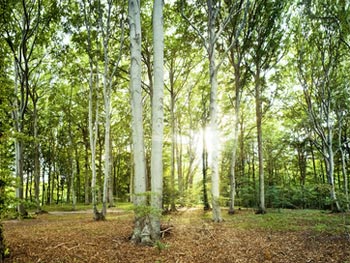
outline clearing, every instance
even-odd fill
[[[108,214],[107,221],[99,222],[93,221],[91,213],[85,211],[79,212],[52,212],[48,214],[38,215],[35,219],[4,221],[4,228],[6,241],[11,253],[5,262],[27,263],[36,262],[96,262],[100,263],[107,262],[175,262],[180,263],[197,262],[281,262],[285,263],[294,262],[337,262],[341,263],[350,262],[350,240],[347,222],[350,214],[332,214],[315,210],[273,210],[264,215],[255,215],[253,210],[240,210],[233,216],[224,215],[226,221],[216,224],[211,222],[210,213],[205,213],[200,209],[182,209],[173,214],[164,216],[164,224],[172,227],[171,232],[166,234],[162,240],[153,247],[148,247],[133,245],[129,240],[133,227],[133,213],[129,210],[111,209]],[[228,213],[224,209],[223,214]]]

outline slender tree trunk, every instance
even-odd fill
[[[68,151],[70,170],[70,181],[67,187],[67,203],[70,203],[70,195],[72,198],[72,209],[75,210],[76,203],[75,188],[75,161],[76,157],[74,157],[74,153],[78,152],[76,151],[78,150],[74,150],[75,146],[74,139],[72,131],[72,113],[71,115],[72,105],[73,88],[72,85],[70,89],[69,106],[69,110],[68,108],[69,116],[68,124],[69,142],[69,146]]]
[[[115,183],[116,183],[116,169],[114,161],[113,161],[114,159],[112,151],[112,140],[110,140],[110,150],[111,148],[110,155],[110,172],[108,184],[108,207],[115,207],[114,198],[114,193],[117,194],[117,191]]]
[[[202,142],[203,146],[202,153],[202,169],[203,181],[203,198],[204,210],[206,211],[210,209],[210,206],[208,198],[207,187],[207,180],[208,162],[208,155],[206,137],[206,132],[204,127],[203,129]]]
[[[34,90],[32,95],[31,93],[33,105],[33,127],[34,147],[34,184],[35,194],[36,212],[39,213],[41,212],[40,199],[39,194],[40,196],[40,162],[39,157],[40,157],[38,137],[38,121],[37,104],[38,98]]]
[[[255,146],[253,142],[252,147],[252,162],[251,160],[252,166],[252,171],[253,187],[255,200],[258,200],[259,198],[257,189],[256,174],[255,157],[256,159],[255,152]],[[255,203],[256,205],[256,202]]]
[[[160,220],[162,209],[163,185],[163,154],[162,156],[163,143],[164,115],[163,108],[164,86],[164,72],[163,68],[164,60],[164,43],[163,20],[163,0],[154,0],[153,11],[153,35],[154,65],[154,84],[152,102],[152,141],[151,164],[151,190],[152,194],[151,199],[151,206],[156,212],[151,215],[151,222],[152,226],[151,237],[153,242],[156,240],[160,239]]]
[[[98,135],[98,107],[96,107],[96,115],[95,119],[94,128],[92,128],[92,121],[90,118],[92,118],[92,101],[91,102],[91,105],[89,101],[89,119],[90,119],[89,124],[90,138],[91,158],[92,178],[91,182],[92,200],[94,219],[97,221],[103,219],[103,215],[98,211],[97,206],[97,201],[98,187],[96,184],[97,173],[96,168],[96,146]],[[91,99],[92,100],[92,96],[91,94]]]
[[[111,130],[111,84],[114,71],[110,75],[109,68],[109,49],[110,27],[112,4],[113,3],[108,1],[107,6],[107,17],[105,25],[103,22],[103,17],[101,4],[99,1],[99,25],[101,32],[103,43],[104,62],[103,85],[104,102],[105,118],[105,124],[104,161],[104,174],[103,193],[103,197],[102,202],[103,204],[102,213],[105,218],[107,211],[107,206],[108,198],[112,204],[114,199],[109,197],[109,191],[111,180],[110,178],[111,168]]]
[[[231,155],[230,168],[230,191],[229,198],[230,198],[228,214],[233,214],[235,213],[234,208],[235,203],[236,185],[235,171],[236,165],[236,154],[238,146],[238,134],[239,124],[238,120],[239,116],[237,113],[237,109],[236,108],[235,117],[235,123],[233,139],[233,147]]]
[[[26,216],[27,212],[24,207],[23,200],[23,187],[24,183],[23,170],[23,143],[20,139],[16,138],[15,141],[15,149],[16,167],[15,165],[16,171],[16,176],[18,180],[18,184],[16,188],[16,197],[19,201],[18,205],[17,206],[17,212],[18,212],[20,216]]]
[[[22,139],[17,137],[15,140],[15,172],[17,181],[16,192],[16,197],[19,202],[17,206],[17,211],[20,217],[28,215],[24,207],[23,200],[23,191],[24,181],[23,166],[24,162],[23,149],[23,143]],[[21,82],[20,94],[21,100],[15,99],[13,115],[15,130],[18,134],[21,134],[23,129],[23,116],[26,106],[28,98],[28,93],[26,96],[23,85]],[[18,89],[18,75],[19,77],[18,66],[15,61],[15,88],[14,93],[17,97]]]
[[[84,199],[85,205],[88,205],[90,202],[90,184],[89,167],[89,154],[88,150],[89,148],[87,140],[84,144],[85,146],[85,156],[84,154],[85,160],[85,168],[84,185]]]
[[[182,147],[183,143],[181,137],[179,138],[180,142],[181,143],[176,143],[177,169],[178,180],[179,196],[179,202],[182,207],[184,206],[184,184],[183,173],[183,169],[182,164],[183,166],[182,159]],[[179,127],[179,134],[181,134],[181,130]]]
[[[54,160],[53,165],[53,172],[52,177],[51,190],[50,197],[51,195],[50,200],[50,205],[54,203],[54,196],[55,182],[57,170],[56,167],[57,167],[56,160]],[[58,185],[58,182],[57,183]]]
[[[212,200],[213,220],[215,222],[221,222],[222,220],[219,198],[220,198],[220,187],[219,164],[219,140],[218,125],[219,127],[218,118],[217,91],[218,90],[217,75],[217,68],[215,62],[216,56],[215,58],[216,38],[217,38],[215,25],[216,19],[216,10],[211,10],[215,7],[211,3],[209,6],[209,23],[208,21],[209,29],[209,63],[210,85],[210,109],[209,113],[210,117],[210,122],[209,124],[211,136],[211,148],[209,153],[210,163],[210,170],[212,186],[211,189]]]
[[[91,153],[91,164],[92,176],[91,185],[92,201],[94,217],[95,220],[99,220],[104,219],[103,215],[98,212],[97,205],[97,201],[96,194],[97,196],[96,176],[97,178],[96,169],[96,146],[99,133],[98,132],[98,121],[99,111],[98,98],[96,90],[95,90],[93,81],[94,75],[94,66],[92,50],[91,26],[91,22],[90,20],[92,15],[91,10],[91,4],[90,0],[87,7],[85,0],[83,1],[84,9],[83,7],[84,15],[84,22],[87,29],[87,51],[89,59],[89,95],[88,118],[88,122],[89,138]],[[99,79],[97,73],[95,87],[98,88],[99,86]],[[96,63],[96,72],[99,72],[98,63]],[[95,109],[95,119],[93,116]]]
[[[316,164],[314,152],[313,148],[313,144],[311,140],[309,142],[311,154],[313,168],[314,178],[314,183],[317,184],[319,180],[317,175]]]
[[[103,195],[103,199],[102,201],[103,205],[102,214],[105,216],[107,212],[108,184],[109,185],[110,178],[111,158],[110,160],[111,155],[110,144],[111,144],[110,133],[110,92],[111,94],[110,86],[107,82],[108,68],[108,55],[105,54],[105,62],[104,85],[104,97],[105,119],[105,142],[104,146],[105,150],[104,155],[104,172]],[[107,50],[106,43],[104,45],[104,49]],[[105,51],[106,54],[109,51]]]
[[[236,180],[235,173],[237,154],[238,143],[239,127],[240,108],[241,98],[241,82],[240,78],[239,65],[235,64],[235,92],[234,119],[234,123],[233,146],[231,155],[230,172],[230,194],[229,196],[230,200],[229,205],[229,209],[228,213],[230,214],[234,214],[235,197],[236,191]],[[243,152],[240,153],[243,154]],[[241,168],[244,169],[244,167]]]
[[[134,199],[134,192],[135,186],[134,188],[135,174],[135,169],[133,169],[135,166],[134,162],[135,158],[134,155],[133,144],[131,143],[130,147],[131,151],[130,158],[130,167],[133,167],[130,170],[129,187],[129,201],[133,203],[135,202]]]
[[[174,114],[175,108],[175,101],[173,87],[173,83],[171,80],[171,89],[170,93],[171,97],[170,103],[171,125],[171,135],[172,139],[171,148],[171,158],[170,179],[170,187],[171,191],[170,196],[170,210],[172,211],[176,211],[175,200],[175,149],[177,142],[176,138],[175,117],[175,112]],[[169,78],[172,79],[172,73]]]
[[[151,243],[150,234],[151,236],[151,230],[150,219],[143,211],[146,205],[146,198],[145,194],[146,190],[146,168],[144,144],[143,119],[142,108],[141,70],[141,27],[140,4],[140,0],[128,0],[128,10],[130,33],[131,64],[130,67],[130,83],[132,124],[132,133],[134,165],[134,194],[135,216],[135,222],[133,234],[131,240],[136,243],[142,243],[147,244]]]
[[[337,199],[335,187],[334,176],[334,158],[333,145],[333,141],[332,130],[329,125],[328,133],[327,138],[326,155],[324,156],[328,157],[326,162],[327,168],[328,183],[329,183],[331,188],[330,192],[331,198],[332,201],[335,206],[334,210],[338,212],[341,211],[341,208],[338,200]]]
[[[103,156],[103,142],[104,140],[102,136],[102,132],[100,131],[100,127],[98,127],[98,134],[97,138],[98,142],[98,148],[96,148],[96,157],[96,159],[98,155],[98,159],[97,172],[97,187],[96,185],[97,197],[96,199],[98,204],[103,202],[103,186],[104,188],[103,179],[103,160],[102,162]]]
[[[256,113],[257,136],[258,150],[258,161],[259,167],[258,165],[259,179],[259,207],[257,213],[261,213],[262,214],[266,213],[265,202],[265,194],[264,175],[263,152],[262,128],[262,116],[261,103],[261,99],[260,72],[260,68],[259,63],[256,63],[255,84],[255,91]]]

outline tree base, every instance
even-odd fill
[[[255,213],[256,214],[266,214],[266,210],[262,209],[258,209]]]
[[[211,211],[211,207],[209,206],[204,206],[203,209],[205,211]]]
[[[98,211],[94,212],[94,220],[97,221],[105,221],[106,219],[102,212],[96,212]]]
[[[228,213],[230,215],[234,215],[236,213],[235,210],[229,210]]]

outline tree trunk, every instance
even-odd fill
[[[202,142],[203,146],[202,151],[202,167],[203,183],[203,198],[204,210],[206,211],[210,209],[210,206],[208,198],[207,187],[207,180],[208,162],[208,155],[206,139],[206,132],[204,127],[203,129]]]
[[[151,199],[151,205],[155,212],[151,216],[151,226],[152,224],[151,235],[152,241],[160,239],[160,220],[162,209],[163,185],[163,158],[162,154],[163,144],[164,114],[163,110],[164,84],[163,76],[164,50],[163,16],[163,0],[154,0],[153,11],[153,39],[154,61],[154,82],[152,102],[152,141],[151,164],[151,190],[152,194]]]
[[[18,181],[18,184],[16,188],[16,197],[19,201],[18,205],[17,206],[17,211],[21,217],[27,215],[27,212],[24,207],[23,200],[23,186],[24,182],[23,171],[23,143],[20,139],[16,138],[15,141],[15,151],[16,167],[15,165],[16,171],[16,177]]]
[[[180,206],[184,207],[184,184],[183,171],[182,164],[183,166],[182,159],[182,147],[183,143],[181,137],[179,138],[180,142],[181,143],[176,143],[177,168],[178,182],[179,196],[179,200]],[[181,130],[179,127],[179,134],[181,134]]]
[[[217,91],[218,87],[217,78],[217,68],[215,62],[216,56],[215,58],[216,40],[217,36],[216,31],[216,10],[213,10],[215,6],[212,3],[208,4],[209,14],[208,28],[209,34],[209,63],[210,85],[210,109],[209,111],[210,121],[209,125],[210,129],[210,133],[211,145],[209,153],[210,163],[210,170],[212,186],[211,189],[212,200],[213,222],[220,222],[222,221],[220,205],[219,199],[220,197],[220,187],[219,164],[219,137],[218,128],[219,124],[218,119]]]
[[[132,133],[134,165],[134,194],[135,216],[135,223],[133,233],[131,240],[136,243],[140,243],[147,244],[152,243],[150,237],[150,229],[151,227],[148,215],[144,212],[146,205],[146,198],[145,194],[146,190],[146,167],[144,145],[143,118],[142,109],[141,69],[141,28],[140,5],[140,0],[129,0],[128,3],[129,25],[130,29],[130,44],[131,54],[130,77],[131,110],[132,120]]]
[[[19,202],[17,206],[17,211],[20,217],[28,215],[24,207],[23,200],[23,187],[24,183],[23,166],[24,161],[23,150],[23,142],[21,138],[15,138],[15,172],[17,181],[16,192],[16,197]],[[21,89],[20,87],[21,93],[21,100],[15,99],[15,104],[14,102],[15,109],[13,112],[14,125],[15,131],[19,134],[21,134],[23,129],[23,115],[25,110],[27,106],[28,95],[25,95],[24,87],[21,80]],[[17,96],[18,90],[18,75],[19,77],[18,67],[17,63],[15,63],[15,93]]]
[[[96,196],[97,192],[96,179],[96,146],[99,133],[98,132],[98,123],[99,109],[97,92],[95,90],[93,80],[94,72],[94,66],[92,50],[91,25],[91,4],[89,1],[89,5],[87,8],[85,0],[83,2],[84,6],[83,10],[84,14],[84,21],[87,31],[87,51],[89,59],[89,95],[88,118],[88,122],[89,138],[91,153],[91,164],[92,176],[91,185],[92,201],[94,217],[95,220],[99,220],[104,219],[102,214],[98,212],[97,207],[97,203]],[[95,87],[98,88],[99,86],[98,75],[97,73]],[[98,63],[96,63],[96,72],[99,72],[98,67]],[[93,116],[95,109],[95,119]],[[96,103],[94,105],[94,98]]]
[[[37,105],[38,97],[35,93],[35,91],[34,90],[32,95],[33,109],[33,127],[34,147],[34,180],[35,194],[36,212],[39,213],[41,212],[40,197],[39,198],[40,192],[40,162],[39,158],[40,153],[39,151],[38,124],[38,120]]]
[[[89,160],[88,143],[87,141],[84,143],[85,147],[85,168],[84,185],[84,201],[85,205],[88,205],[90,202],[90,184],[89,167]]]
[[[105,124],[104,161],[104,172],[103,195],[102,202],[103,204],[102,213],[105,218],[107,211],[107,205],[109,194],[109,188],[111,180],[110,178],[111,168],[111,136],[110,132],[111,128],[111,84],[113,75],[113,71],[110,76],[109,69],[109,48],[110,26],[110,21],[112,5],[110,1],[107,4],[107,15],[106,24],[103,23],[103,18],[102,9],[100,6],[99,17],[99,25],[101,32],[103,44],[104,62],[103,85],[104,104],[105,116]],[[100,1],[98,5],[101,5]]]
[[[333,134],[332,130],[331,125],[328,125],[328,130],[327,139],[328,143],[327,143],[325,156],[328,157],[326,163],[328,182],[329,183],[331,188],[330,191],[331,199],[333,203],[332,205],[336,205],[333,208],[334,211],[338,212],[342,211],[338,200],[337,199],[335,187],[334,176],[334,161],[333,142],[333,138],[332,134]]]
[[[234,214],[235,197],[236,191],[236,179],[235,174],[237,149],[238,147],[239,123],[240,113],[241,95],[241,91],[242,87],[241,86],[240,69],[240,65],[236,63],[235,65],[234,63],[235,69],[235,92],[234,115],[234,123],[233,146],[231,155],[230,174],[230,194],[229,196],[230,200],[229,205],[229,209],[228,213],[230,214]],[[234,61],[234,58],[232,54],[232,61]],[[240,154],[243,154],[242,150]],[[242,138],[242,142],[243,144],[243,140]],[[244,167],[241,168],[244,169]]]
[[[262,118],[261,99],[260,72],[260,67],[258,61],[256,64],[256,72],[254,77],[255,83],[255,92],[256,114],[257,135],[258,151],[258,161],[259,167],[258,165],[259,179],[259,207],[257,213],[261,214],[265,214],[266,213],[265,202],[265,196],[264,175],[263,152],[262,128]]]
[[[236,165],[236,155],[238,144],[238,134],[239,124],[238,120],[239,116],[237,113],[237,108],[235,111],[235,123],[234,127],[233,144],[230,163],[230,188],[229,201],[230,199],[228,213],[230,214],[234,214],[235,212],[234,207],[235,203],[236,185],[235,171]]]
[[[173,78],[172,74],[170,74],[170,82],[171,87],[170,96],[171,96],[170,103],[170,110],[171,118],[170,116],[171,126],[171,136],[172,140],[171,147],[171,154],[170,183],[170,187],[171,191],[170,196],[170,206],[171,206],[170,210],[172,211],[176,211],[175,200],[175,149],[177,142],[176,136],[175,119],[175,102],[172,77]]]

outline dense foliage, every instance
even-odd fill
[[[259,158],[256,129],[255,105],[261,105],[262,149],[266,206],[277,208],[320,208],[349,209],[350,106],[349,69],[350,63],[350,8],[346,1],[310,1],[242,0],[236,1],[213,1],[221,19],[232,16],[221,33],[221,23],[216,24],[220,37],[215,48],[220,67],[218,71],[218,89],[220,157],[220,205],[228,205],[230,201],[230,167],[235,167],[235,206],[259,207]],[[130,97],[128,87],[130,61],[126,1],[53,1],[49,0],[21,1],[5,0],[0,7],[0,182],[6,182],[6,196],[27,207],[33,206],[38,209],[45,204],[72,203],[92,203],[92,191],[96,192],[97,202],[102,202],[105,158],[105,117],[103,80],[107,77],[111,88],[110,178],[109,182],[110,203],[132,200],[133,186]],[[203,41],[208,9],[195,1],[171,1],[164,6],[165,47],[164,132],[163,156],[164,186],[163,203],[165,209],[175,209],[177,205],[208,204],[206,191],[212,186],[208,177],[208,151],[213,140],[209,128],[209,106],[210,94],[208,62]],[[153,58],[151,28],[151,1],[142,1],[142,74],[146,164],[149,177],[151,152],[151,99],[153,91]],[[91,147],[89,135],[89,94],[91,85],[95,88],[91,94],[96,141],[96,158],[91,161]],[[96,168],[96,185],[92,190],[92,161]],[[110,29],[104,28],[108,20],[107,4],[111,4]],[[15,195],[15,188],[22,190],[23,195]],[[234,160],[232,156],[233,148],[237,151]],[[106,58],[106,46],[110,52]],[[257,87],[261,93],[256,97]],[[104,41],[108,33],[109,42]],[[24,172],[17,177],[21,168]]]

